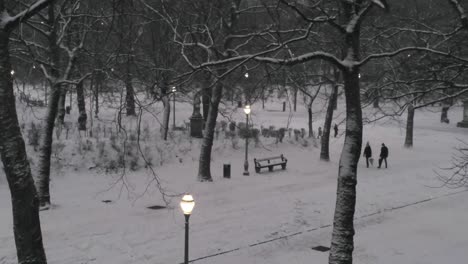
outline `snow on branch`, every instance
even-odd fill
[[[3,10],[2,19],[2,28],[7,31],[12,30],[16,27],[22,22],[27,20],[46,7],[55,0],[38,0],[33,4],[31,5],[26,9],[14,16],[8,16],[6,10]]]
[[[372,60],[382,58],[386,58],[393,57],[405,52],[412,51],[420,51],[434,54],[454,59],[463,62],[468,63],[468,59],[460,57],[459,57],[448,52],[444,52],[424,47],[406,47],[393,51],[394,52],[389,52],[377,54],[372,54],[367,56],[367,57],[356,63],[356,66],[362,66]]]
[[[371,9],[374,5],[376,5],[382,8],[387,11],[389,10],[388,4],[387,4],[386,0],[371,0],[371,3],[368,4],[358,11],[356,15],[355,13],[351,18],[346,27],[346,33],[350,34],[355,32],[355,31],[359,26],[366,16],[366,15]],[[351,5],[355,5],[354,0],[353,3],[347,3]]]
[[[358,28],[360,24],[370,10],[372,8],[373,4],[369,4],[363,8],[356,14],[351,18],[346,27],[346,33],[350,34],[355,32],[356,28]]]
[[[327,61],[340,68],[344,68],[345,66],[343,62],[335,56],[329,53],[320,51],[311,52],[298,56],[288,59],[280,59],[268,57],[256,57],[252,59],[261,62],[269,63],[274,64],[287,65],[289,66],[303,63],[308,61],[321,59]]]
[[[388,9],[388,5],[386,1],[387,0],[372,0],[373,3],[384,9]]]

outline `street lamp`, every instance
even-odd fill
[[[12,76],[16,73],[15,72],[14,70],[10,70],[12,71],[10,72]]]
[[[189,234],[189,219],[195,204],[194,200],[192,196],[193,195],[187,194],[185,195],[184,195],[180,203],[180,206],[184,214],[185,218],[185,243],[184,260],[184,264],[188,264],[188,254]]]
[[[249,76],[248,72],[246,72],[244,76],[246,77],[244,78],[248,78]]]
[[[246,105],[244,108],[244,111],[246,115],[246,126],[245,151],[245,155],[244,170],[243,175],[245,176],[249,176],[248,166],[249,168],[248,159],[248,147],[249,129],[249,115],[251,111],[250,105]]]
[[[173,129],[174,131],[176,126],[175,123],[175,109],[176,93],[175,95],[176,91],[176,87],[174,86],[173,85],[171,92],[172,90],[173,96]]]

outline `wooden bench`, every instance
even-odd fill
[[[268,171],[273,171],[274,166],[281,166],[281,167],[284,171],[286,168],[287,163],[287,159],[285,159],[282,153],[280,156],[258,159],[254,158],[255,168],[256,173],[260,173],[261,168],[267,168],[270,170]]]

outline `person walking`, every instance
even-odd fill
[[[318,137],[317,137],[319,140],[322,136],[322,129],[320,126],[318,129]]]
[[[372,164],[372,151],[369,143],[368,141],[365,147],[363,155],[366,159],[366,165],[368,169],[369,167],[369,161],[371,161],[371,166]]]
[[[378,168],[381,168],[382,162],[383,161],[385,161],[385,168],[387,168],[387,158],[389,154],[388,148],[386,147],[384,143],[382,143],[381,151],[380,155],[379,164]]]
[[[334,137],[336,138],[338,134],[338,127],[336,123],[334,125]]]

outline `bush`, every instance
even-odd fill
[[[229,131],[234,132],[235,132],[236,128],[236,122],[230,122],[229,125]]]
[[[239,127],[238,132],[239,137],[243,139],[248,138],[252,137],[251,136],[251,130],[248,129],[244,127]]]

